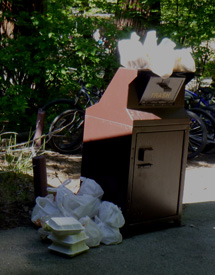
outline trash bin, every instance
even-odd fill
[[[162,79],[150,71],[138,70],[131,70],[123,68],[119,68],[106,90],[100,102],[86,110],[84,130],[84,138],[81,175],[93,179],[104,189],[104,199],[117,204],[122,210],[126,224],[126,228],[136,227],[155,222],[170,221],[180,222],[181,215],[184,180],[188,148],[189,128],[189,119],[184,108],[184,94],[185,86],[193,77],[194,73],[173,73],[171,77],[165,80]]]

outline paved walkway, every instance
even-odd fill
[[[214,181],[215,172],[214,161],[209,165],[205,162],[199,165],[192,165],[187,168],[185,181],[184,200],[184,208],[182,220],[184,226],[178,227],[147,233],[123,240],[122,244],[118,245],[108,246],[101,245],[100,247],[91,249],[86,253],[72,258],[65,258],[61,256],[53,254],[48,251],[48,244],[42,243],[39,235],[33,227],[23,227],[10,230],[0,230],[0,274],[5,275],[50,275],[80,275],[84,274],[103,275],[107,274],[116,275],[183,275],[215,275],[215,269],[214,259],[215,255],[215,179]]]

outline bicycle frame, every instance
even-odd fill
[[[51,125],[59,118],[59,116],[63,115],[68,111],[72,111],[76,110],[78,114],[79,113],[84,113],[86,108],[93,105],[99,101],[102,95],[102,93],[98,90],[91,90],[86,87],[84,82],[79,81],[80,85],[81,83],[81,88],[78,93],[75,99],[64,99],[60,98],[52,101],[43,106],[43,108],[38,111],[38,116],[36,130],[34,137],[34,141],[35,147],[37,147],[41,145],[41,137],[44,129],[44,125],[45,111],[49,109],[51,107],[57,104],[65,104],[70,105],[70,108],[59,115],[55,118]],[[54,132],[50,135],[49,136],[49,141],[51,142],[50,136],[52,139],[53,134],[54,133],[57,138],[57,134],[68,127],[69,131],[72,132],[73,121],[70,122],[70,123],[61,128],[61,130],[53,131]],[[80,128],[83,123],[82,121],[81,124],[76,129]],[[40,110],[42,111],[42,115],[40,114]],[[82,97],[83,94],[83,99]]]
[[[88,107],[93,105],[99,101],[102,95],[101,94],[98,90],[95,92],[87,88],[86,88],[84,84],[82,84],[82,86],[78,93],[78,94],[75,99],[75,105],[79,103],[81,95],[85,96],[84,97],[84,101],[86,102],[83,107],[85,110]]]
[[[185,90],[185,99],[187,95],[189,98],[189,96],[192,97],[194,102],[196,102],[196,104],[192,107],[208,106],[210,105],[209,101],[204,99],[204,97],[200,96],[194,92],[187,90]]]

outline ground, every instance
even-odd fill
[[[0,229],[7,229],[25,225],[31,225],[31,213],[35,204],[33,171],[27,174],[1,173],[0,178]],[[78,191],[80,179],[81,163],[81,155],[63,155],[55,152],[47,151],[45,154],[46,161],[47,181],[48,185],[56,187],[69,178],[75,179],[71,187],[74,192]],[[187,165],[187,169],[191,169],[194,167],[200,168],[201,167],[211,167],[215,165],[215,153],[211,154],[203,155],[193,160],[188,161]]]
[[[5,173],[0,173],[0,229],[7,229],[25,225],[30,225],[31,221],[30,219],[32,210],[35,204],[34,187],[34,182],[33,171],[31,171],[27,174]],[[45,153],[46,162],[47,184],[55,187],[62,183],[67,179],[71,178],[76,180],[72,187],[74,191],[78,191],[79,184],[81,165],[81,155],[64,155],[56,153],[49,151]]]

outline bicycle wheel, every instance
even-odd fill
[[[78,152],[82,147],[83,139],[83,134],[84,116],[85,112],[83,110],[73,109],[72,110],[68,110],[64,112],[55,118],[50,127],[48,137],[49,135],[49,142],[52,148],[56,151],[66,154],[70,154]]]
[[[207,131],[207,143],[210,144],[214,144],[215,138],[215,121],[213,117],[212,117],[210,113],[203,109],[199,108],[192,108],[189,110],[195,113],[204,121]]]
[[[213,118],[215,122],[215,105],[210,105],[208,106],[203,106],[202,109],[206,111],[208,112],[206,113],[209,113]]]
[[[82,109],[79,105],[75,104],[75,101],[71,99],[61,98],[50,101],[41,108],[43,112],[44,110],[45,112],[45,119],[44,132],[46,135],[49,131],[51,123],[55,120],[54,119],[64,112],[64,111],[72,109]]]
[[[207,143],[207,130],[205,125],[202,119],[196,114],[192,112],[187,110],[187,113],[190,118],[190,127],[189,136],[188,155],[188,159],[194,158],[195,157],[202,152],[205,147]]]

